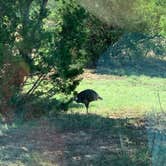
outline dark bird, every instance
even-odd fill
[[[81,103],[85,104],[86,110],[88,114],[89,103],[91,102],[99,99],[102,100],[102,99],[98,94],[98,93],[91,89],[88,89],[84,90],[77,94],[74,95],[76,95],[75,100],[77,103]]]

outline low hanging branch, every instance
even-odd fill
[[[45,74],[41,74],[35,82],[31,88],[26,94],[26,96],[32,94],[35,90],[40,84],[42,82],[46,75]]]

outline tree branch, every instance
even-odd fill
[[[34,91],[39,85],[43,79],[44,78],[43,74],[41,74],[31,88],[26,94],[26,96],[33,92],[34,92]]]

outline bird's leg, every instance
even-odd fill
[[[89,103],[86,103],[85,105],[86,107],[86,111],[88,115],[88,113]]]
[[[86,111],[88,115],[88,107],[86,107]]]

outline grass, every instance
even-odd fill
[[[90,105],[89,112],[103,116],[112,116],[112,114],[119,114],[123,113],[124,117],[129,115],[134,116],[138,115],[139,116],[143,115],[148,112],[154,110],[160,111],[166,107],[166,81],[165,77],[154,77],[142,75],[125,75],[121,76],[101,74],[86,71],[84,75],[83,74],[84,79],[77,88],[78,92],[85,89],[93,89],[99,93],[103,100],[99,100],[91,103]],[[69,112],[86,113],[84,105],[75,103],[72,103],[71,107]],[[58,94],[56,97],[58,99],[62,97]],[[25,91],[30,88],[26,85]],[[45,85],[44,87],[38,87],[40,88],[45,89]]]
[[[79,166],[89,165],[96,166],[105,166],[109,165],[116,166],[149,166],[152,162],[154,166],[158,163],[162,166],[165,161],[166,148],[165,145],[165,118],[164,113],[160,115],[156,114],[156,110],[160,112],[160,101],[161,103],[163,110],[166,106],[166,79],[158,77],[138,76],[120,76],[85,73],[84,78],[77,90],[80,91],[84,89],[91,88],[97,91],[103,99],[95,102],[92,102],[90,106],[89,115],[86,115],[85,107],[74,103],[72,104],[68,114],[64,113],[55,117],[38,119],[33,121],[26,122],[17,121],[13,126],[9,126],[0,124],[0,165],[5,166],[27,166],[31,165],[38,166],[66,166],[64,165]],[[159,92],[160,99],[159,103],[158,91]]]
[[[166,107],[166,79],[162,78],[155,77],[141,76],[120,76],[122,77],[116,76],[107,76],[98,75],[97,78],[90,79],[86,78],[83,80],[77,90],[80,91],[89,88],[96,90],[104,100],[99,100],[91,103],[90,108],[90,112],[93,113],[103,116],[109,115],[113,113],[126,113],[126,116],[130,114],[137,115],[143,114],[152,110],[161,110],[161,107],[164,108]],[[73,109],[77,112],[85,112],[85,108],[83,107],[78,108],[80,109]],[[159,98],[158,96],[159,93]],[[161,101],[161,106],[160,104]]]

